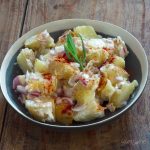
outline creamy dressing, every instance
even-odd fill
[[[57,52],[53,49],[51,49],[49,53],[52,55],[55,55],[56,53]]]
[[[84,73],[81,75],[84,79],[89,80],[90,79],[89,75],[85,73]]]
[[[30,59],[26,59],[26,61],[29,67],[32,68],[33,68],[33,65]]]
[[[87,39],[86,45],[87,47],[96,48],[102,48],[106,46],[105,42],[101,39],[89,39],[88,41]]]
[[[70,64],[72,67],[79,68],[80,66],[80,64],[75,62],[71,62]]]
[[[124,79],[122,76],[118,76],[117,75],[116,80],[121,81],[125,80]]]
[[[109,65],[105,65],[100,68],[100,71],[104,72],[109,69],[114,69],[115,65],[113,64],[107,64]]]
[[[105,46],[103,47],[110,49],[114,49],[114,44],[113,39],[109,38],[105,39],[107,38],[104,38],[102,39],[105,44]]]
[[[101,39],[85,39],[83,40],[84,44],[87,49],[90,48],[98,49],[101,48],[105,48],[114,49],[114,44],[113,39],[109,38],[110,39],[103,38]],[[74,37],[74,42],[77,48],[79,48],[79,50],[82,50],[82,46],[80,38]]]
[[[41,74],[37,72],[36,73],[30,72],[27,71],[26,74],[25,79],[27,83],[29,80],[41,80],[39,81],[44,80]]]
[[[56,46],[55,49],[55,53],[57,54],[65,51],[64,46],[65,45],[59,45],[61,46]]]
[[[82,72],[79,74],[80,78],[81,78],[85,80],[87,82],[90,80],[94,80],[99,78],[100,77],[99,74],[92,74],[90,75],[86,73]]]

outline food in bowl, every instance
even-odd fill
[[[111,113],[127,104],[127,101],[134,91],[138,84],[137,80],[129,81],[129,74],[125,68],[125,59],[129,53],[124,41],[119,37],[113,37],[105,38],[97,34],[92,26],[78,26],[73,29],[65,31],[64,34],[59,37],[55,43],[54,40],[46,30],[38,34],[31,37],[25,41],[24,45],[17,57],[17,63],[23,72],[23,75],[16,76],[13,81],[13,88],[19,95],[18,99],[26,108],[34,119],[44,122],[57,122],[68,125],[74,121],[79,122],[84,122],[103,117],[108,109]]]

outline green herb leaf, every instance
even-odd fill
[[[71,59],[71,57],[69,53],[69,49],[67,45],[68,44],[64,44],[64,48],[67,56],[70,61]]]
[[[74,61],[75,61],[80,64],[80,69],[83,70],[84,68],[83,64],[85,63],[86,57],[86,51],[84,45],[83,40],[80,34],[79,36],[80,38],[82,43],[83,53],[83,57],[79,58],[77,54],[77,50],[72,37],[71,34],[68,34],[67,36],[66,43],[64,45],[65,51],[68,58],[69,59],[71,60],[73,57]]]
[[[83,56],[83,62],[85,62],[86,58],[86,51],[82,37],[80,34],[78,34],[81,40],[82,44]]]
[[[76,49],[74,42],[72,38],[71,34],[68,34],[67,36],[67,40],[68,46],[72,52],[72,53],[76,55],[77,52]]]

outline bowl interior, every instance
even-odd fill
[[[117,114],[120,114],[126,107],[132,103],[134,99],[136,94],[139,92],[140,86],[142,79],[142,71],[140,62],[135,54],[130,48],[127,44],[127,46],[129,51],[129,55],[126,58],[126,68],[128,72],[130,75],[130,80],[136,79],[138,81],[139,85],[134,92],[128,101],[126,106],[116,110],[115,112],[111,113],[107,111],[105,117],[91,121],[83,123],[78,123],[74,122],[71,126],[78,126],[91,124],[100,122],[109,118],[111,118]],[[18,100],[17,97],[18,97],[12,88],[12,83],[13,79],[16,75],[23,74],[16,62],[16,58],[20,50],[18,48],[18,50],[15,54],[10,61],[10,62],[6,71],[6,86],[8,95],[15,107],[22,112],[27,116],[32,119],[31,115],[28,112],[24,107]],[[61,30],[54,32],[50,33],[52,37],[56,40],[64,31],[65,30]],[[41,123],[49,126],[50,125],[60,125],[61,128],[61,124],[55,123]],[[112,37],[112,35],[107,35],[103,33],[99,33],[103,36],[106,37]]]

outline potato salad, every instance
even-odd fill
[[[18,99],[34,119],[44,122],[56,122],[61,124],[70,125],[76,122],[85,122],[100,118],[105,116],[106,111],[110,111],[111,114],[118,109],[126,105],[129,98],[131,96],[138,84],[137,80],[129,81],[129,74],[125,68],[125,58],[129,53],[124,41],[119,36],[115,37],[104,38],[96,33],[93,27],[89,26],[77,26],[71,30],[67,30],[54,41],[53,37],[49,34],[47,30],[30,37],[25,41],[24,46],[19,52],[17,59],[17,63],[23,72],[21,75],[17,75],[13,80],[13,90],[19,95]]]

